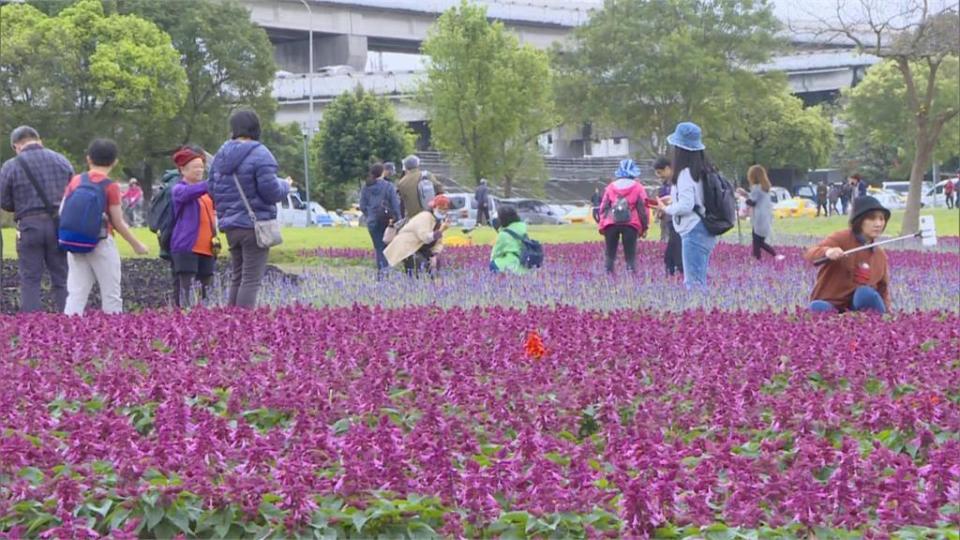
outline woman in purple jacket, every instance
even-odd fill
[[[215,271],[216,258],[220,247],[216,229],[216,220],[213,202],[208,193],[208,183],[203,180],[205,156],[191,147],[183,147],[172,156],[182,176],[171,191],[174,222],[170,245],[171,260],[176,278],[175,293],[178,307],[189,308],[193,303],[192,285],[195,280],[201,284],[200,300],[207,300],[207,288]]]

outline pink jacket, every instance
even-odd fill
[[[617,181],[613,181],[605,188],[600,207],[600,215],[599,230],[602,234],[606,228],[617,224],[613,221],[612,208],[620,196],[625,196],[631,208],[631,216],[628,225],[634,228],[643,235],[649,224],[649,212],[645,205],[647,197],[646,191],[643,185],[635,181],[621,189],[616,186]]]

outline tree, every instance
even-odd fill
[[[147,194],[151,193],[152,173],[150,163],[166,168],[170,166],[169,157],[173,149],[187,142],[199,144],[213,153],[228,135],[228,116],[239,107],[253,108],[262,117],[266,128],[277,107],[271,93],[276,67],[273,57],[273,50],[265,31],[251,21],[249,11],[235,0],[99,0],[105,13],[135,16],[152,22],[169,35],[187,78],[187,94],[177,109],[175,116],[167,122],[150,122],[140,127],[151,132],[143,140],[145,146],[134,153],[141,158],[134,162],[126,158],[130,174],[141,176]],[[76,0],[36,0],[34,6],[53,17],[74,4]]]
[[[0,104],[4,109],[0,130],[7,132],[18,124],[27,123],[36,127],[47,142],[63,151],[79,164],[89,140],[97,136],[114,137],[121,147],[121,160],[127,164],[143,159],[145,148],[152,144],[157,126],[169,123],[182,105],[187,94],[186,76],[169,36],[149,21],[130,15],[105,15],[100,0],[80,0],[51,18],[30,5],[15,4],[0,6],[0,89]]]
[[[646,145],[647,154],[662,153],[666,148],[665,138],[679,121],[692,120],[702,125],[707,136],[715,130],[722,131],[720,123],[730,117],[724,109],[737,86],[748,85],[757,78],[750,70],[752,66],[767,61],[780,44],[775,35],[779,25],[767,0],[606,0],[603,9],[594,13],[588,23],[576,29],[569,45],[555,47],[553,58],[558,80],[557,91],[560,107],[569,123],[591,122],[613,127],[630,127],[636,141]]]
[[[305,190],[304,159],[304,137],[301,126],[296,123],[279,124],[272,122],[266,122],[263,127],[260,141],[271,150],[279,165],[278,175],[283,177],[290,176],[294,178],[296,186]],[[315,174],[315,168],[310,170]],[[311,181],[317,180],[312,176]]]
[[[763,76],[744,78],[736,84],[733,92],[724,97],[721,109],[729,113],[718,129],[711,129],[711,139],[715,145],[711,153],[720,165],[742,173],[751,164],[761,164],[769,168],[788,168],[806,170],[819,167],[828,162],[835,140],[832,123],[820,106],[804,108],[802,100],[792,95],[785,77],[780,72]]]
[[[918,230],[922,182],[933,156],[944,127],[960,114],[960,105],[955,99],[951,102],[940,95],[941,87],[937,78],[947,74],[948,69],[940,70],[956,59],[960,50],[960,15],[954,2],[943,2],[939,8],[931,7],[931,0],[905,0],[901,2],[878,3],[868,0],[859,0],[858,5],[850,5],[844,0],[836,0],[835,10],[831,16],[812,14],[823,28],[819,33],[834,37],[842,37],[855,45],[858,50],[875,55],[891,63],[899,73],[904,88],[899,104],[909,116],[912,126],[908,133],[912,140],[912,158],[908,199],[901,232],[910,235]]]
[[[486,177],[502,183],[505,194],[509,197],[516,183],[531,180],[521,177],[542,169],[542,160],[537,143],[538,135],[557,125],[552,94],[552,78],[547,55],[529,45],[521,45],[516,37],[506,31],[501,22],[488,22],[485,7],[464,2],[458,7],[452,8],[441,15],[423,43],[422,52],[430,57],[426,79],[420,87],[421,101],[427,109],[434,145],[467,170],[475,183]]]
[[[872,67],[860,84],[843,92],[847,103],[842,115],[847,125],[845,132],[846,142],[853,148],[865,150],[867,156],[880,155],[886,158],[881,173],[893,176],[907,176],[917,134],[917,125],[910,113],[903,105],[907,99],[907,90],[902,73],[894,61],[888,60]],[[935,82],[937,96],[929,113],[935,117],[960,103],[960,60],[956,57],[949,57],[944,59]],[[954,116],[944,127],[932,150],[932,160],[941,164],[958,155],[960,147],[960,116]],[[929,67],[924,63],[915,63],[910,68],[920,87],[926,87],[929,80]]]
[[[359,186],[366,177],[370,163],[378,161],[389,161],[400,162],[404,156],[412,151],[414,136],[397,118],[393,107],[387,100],[366,92],[359,85],[354,92],[346,92],[337,98],[325,109],[318,135],[312,140],[312,151],[316,157],[319,182],[312,185],[312,195],[332,207],[344,207],[346,200],[346,189],[351,185]]]

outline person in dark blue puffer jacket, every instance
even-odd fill
[[[231,282],[228,298],[228,306],[256,307],[257,297],[266,268],[270,248],[260,248],[257,244],[254,231],[254,224],[247,211],[234,180],[235,174],[258,221],[277,219],[277,203],[286,198],[290,189],[290,183],[277,177],[278,164],[270,151],[259,142],[261,130],[258,116],[253,111],[237,111],[230,118],[232,138],[221,146],[214,158],[210,174],[210,190],[217,212],[219,227],[226,235],[231,257]]]

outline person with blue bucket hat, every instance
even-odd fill
[[[659,200],[658,208],[671,217],[674,228],[681,238],[682,261],[684,270],[684,284],[687,289],[706,289],[709,258],[718,240],[706,229],[698,212],[702,212],[704,208],[704,193],[702,180],[714,169],[706,154],[700,127],[693,122],[680,122],[667,140],[673,147],[673,159],[670,195]]]
[[[622,241],[626,267],[631,274],[635,272],[636,253],[638,237],[645,237],[649,224],[649,217],[645,202],[648,196],[643,185],[636,181],[641,173],[639,166],[631,159],[622,159],[615,173],[615,180],[606,187],[600,203],[599,218],[599,231],[605,238],[605,268],[608,273],[613,273],[618,244]]]

